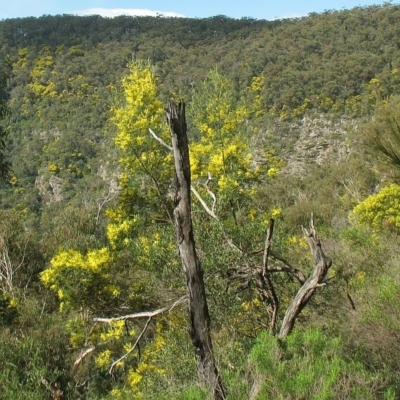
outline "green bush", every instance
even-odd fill
[[[372,376],[365,370],[361,364],[345,358],[341,339],[329,337],[317,329],[310,328],[304,331],[295,330],[284,342],[280,342],[274,337],[265,332],[261,334],[251,352],[250,361],[255,366],[255,382],[258,387],[256,391],[257,399],[319,399],[317,400],[342,398],[351,399],[375,399],[372,384]]]

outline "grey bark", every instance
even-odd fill
[[[332,264],[332,260],[324,254],[319,238],[317,236],[312,217],[311,216],[310,230],[303,228],[303,232],[308,243],[313,256],[315,266],[313,272],[300,288],[292,302],[286,311],[279,334],[279,339],[285,339],[291,332],[293,330],[296,319],[302,310],[307,304],[318,287],[324,286],[324,280],[329,269]]]
[[[211,388],[215,400],[225,400],[225,394],[215,361],[210,332],[210,317],[207,302],[201,264],[196,252],[191,215],[191,180],[186,120],[185,115],[185,106],[183,102],[177,105],[170,101],[167,111],[167,118],[171,133],[175,172],[175,181],[176,187],[174,216],[175,218],[177,241],[186,282],[190,322],[190,334],[195,350],[195,354],[198,364],[198,371],[201,381]]]

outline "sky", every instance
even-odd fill
[[[81,15],[92,15],[96,14],[108,17],[113,17],[119,15],[161,15],[178,17],[205,18],[217,15],[225,15],[232,18],[249,17],[268,20],[290,18],[305,16],[312,12],[322,12],[326,10],[340,10],[344,8],[348,9],[360,6],[379,5],[388,1],[370,0],[265,0],[190,0],[184,1],[178,0],[55,0],[0,0],[0,20],[9,18],[38,17],[45,15],[70,14]],[[397,4],[398,0],[392,3]]]

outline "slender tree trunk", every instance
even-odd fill
[[[219,400],[225,399],[224,391],[214,358],[210,330],[210,317],[206,298],[202,267],[196,252],[191,215],[191,180],[186,120],[185,115],[185,104],[182,102],[177,106],[171,101],[166,112],[171,134],[174,159],[176,188],[174,213],[176,225],[177,240],[187,287],[189,313],[190,319],[190,334],[195,351],[200,379],[212,389],[214,399]]]

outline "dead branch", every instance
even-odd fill
[[[190,188],[192,193],[194,194],[199,201],[202,206],[207,213],[208,214],[214,219],[218,222],[218,218],[212,209],[210,209],[197,191],[192,185]]]
[[[209,187],[210,182],[213,180],[211,175],[209,171],[208,173],[208,177],[206,182],[205,185],[208,194],[209,194],[213,201],[213,204],[211,208],[212,212],[214,213],[217,200],[215,195],[211,190]]]
[[[179,305],[187,301],[188,297],[187,295],[184,295],[170,306],[167,306],[153,311],[134,313],[136,314],[131,314],[118,317],[110,318],[93,318],[93,322],[109,323],[124,320],[131,320],[141,318],[152,318],[157,315],[163,313],[170,311]]]
[[[87,356],[91,354],[95,349],[95,348],[93,345],[92,347],[84,349],[82,349],[80,354],[78,358],[74,362],[71,374],[72,378],[75,375],[79,367]]]
[[[303,227],[302,228],[303,232],[308,243],[313,257],[315,266],[313,272],[299,290],[286,311],[279,334],[279,338],[282,339],[286,338],[291,332],[293,330],[296,319],[302,310],[307,304],[313,295],[317,288],[324,284],[324,280],[329,269],[332,264],[332,260],[324,254],[319,238],[317,236],[312,215],[311,215],[309,231]]]
[[[216,200],[214,201],[212,209],[209,208],[206,203],[194,187],[191,185],[190,187],[191,191],[196,197],[197,198],[204,209],[212,218],[218,221],[218,219],[214,211],[214,208]],[[173,148],[166,143],[158,136],[157,136],[153,130],[149,128],[149,132],[153,138],[170,151],[174,150],[173,149]],[[209,180],[207,180],[206,185],[208,184]],[[215,195],[213,194],[214,195],[213,200],[215,197]],[[207,185],[206,188],[208,189]]]
[[[149,128],[149,132],[153,138],[165,147],[170,151],[172,152],[172,147],[170,146],[165,142],[158,136],[155,134],[153,130]]]
[[[0,237],[0,282],[2,282],[3,290],[6,292],[12,293],[14,288],[13,281],[14,275],[24,264],[28,242],[27,238],[25,236],[24,244],[21,255],[21,261],[16,265],[14,265],[10,258],[8,248],[6,244],[4,239]]]
[[[285,272],[292,275],[297,279],[300,284],[304,284],[306,280],[306,278],[302,272],[298,269],[285,262],[284,265],[280,265],[268,266],[269,273],[270,272]],[[279,261],[283,261],[277,257],[273,257]]]
[[[119,193],[119,192],[118,188],[115,188],[112,181],[111,180],[106,196],[100,198],[96,200],[98,208],[98,209],[96,217],[96,226],[99,225],[100,221],[100,215],[102,210],[105,205],[106,204],[115,198]]]
[[[140,334],[135,342],[133,346],[130,350],[117,360],[113,362],[111,366],[110,365],[109,374],[111,375],[113,370],[115,366],[129,355],[137,346],[139,342],[143,336],[147,329],[153,317],[149,317],[145,325]]]
[[[291,263],[281,256],[270,250],[269,253],[269,257],[281,262],[284,265],[273,265],[275,266],[268,265],[268,270],[271,272],[285,272],[291,274],[298,280],[300,284],[304,284],[307,278],[305,276],[302,271],[295,267],[291,265]],[[248,254],[253,255],[262,253],[266,250],[262,249],[253,251]]]
[[[313,220],[312,214],[309,231],[302,226],[302,229],[312,253],[315,265],[314,270],[308,278],[297,268],[293,266],[286,260],[282,257],[278,256],[271,251],[271,244],[273,229],[273,222],[272,220],[267,235],[263,252],[263,265],[261,266],[246,262],[246,257],[261,253],[261,249],[244,255],[245,261],[242,266],[228,270],[228,285],[227,290],[232,282],[236,282],[236,293],[248,289],[251,283],[253,283],[261,298],[271,308],[271,329],[275,332],[277,324],[277,315],[279,304],[280,303],[270,277],[270,273],[282,272],[287,273],[297,279],[301,286],[285,314],[279,333],[279,338],[283,339],[292,331],[297,317],[309,301],[317,289],[326,285],[326,274],[333,261],[323,253],[320,241],[316,233]],[[269,265],[269,259],[270,257],[283,263],[283,265]]]

